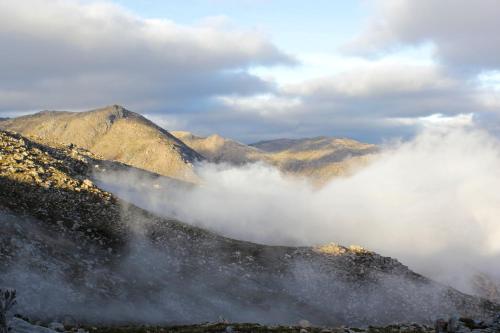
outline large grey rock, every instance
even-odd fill
[[[57,333],[57,332],[51,329],[45,327],[34,325],[30,323],[19,318],[13,318],[10,322],[11,332],[14,333]]]

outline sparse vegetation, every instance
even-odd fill
[[[8,313],[16,303],[16,291],[11,289],[0,289],[0,333],[5,333],[9,332],[8,320],[7,319]]]

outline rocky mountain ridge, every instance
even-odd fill
[[[283,139],[264,141],[248,145],[215,134],[207,137],[201,137],[185,131],[176,131],[168,132],[145,118],[118,105],[114,105],[85,112],[44,111],[31,115],[8,119],[0,120],[0,128],[18,132],[40,143],[52,146],[60,144],[74,144],[106,159],[117,161],[152,172],[190,182],[196,182],[198,179],[193,168],[193,164],[206,158],[209,162],[239,165],[249,163],[262,162],[277,167],[284,173],[307,178],[320,185],[337,176],[347,175],[369,163],[378,150],[377,146],[348,139],[323,137],[300,139]]]
[[[350,139],[322,137],[299,139],[281,139],[261,142],[249,145],[244,144],[215,134],[207,137],[201,137],[185,131],[173,131],[172,134],[214,163],[227,163],[237,165],[260,162],[275,166],[285,173],[293,175],[306,177],[316,183],[321,184],[326,182],[337,176],[346,175],[369,163],[370,159],[379,151],[375,145],[358,142]]]
[[[183,180],[192,181],[196,179],[192,169],[192,164],[204,158],[165,130],[138,114],[130,111],[118,105],[113,105],[104,108],[83,112],[44,111],[34,114],[5,120],[0,122],[0,128],[21,133],[43,144],[54,146],[61,144],[74,144],[106,159],[117,161],[163,175]]]
[[[244,144],[231,139],[225,138],[219,135],[215,134],[205,137],[197,136],[192,133],[185,131],[172,131],[172,134],[184,142],[193,149],[197,151],[210,161],[216,163],[224,162],[236,165],[260,161],[270,162],[270,160],[263,151]]]

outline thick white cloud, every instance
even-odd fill
[[[245,31],[234,28],[223,18],[211,18],[192,26],[180,25],[168,20],[145,19],[110,3],[98,2],[85,3],[71,0],[6,0],[0,2],[0,104],[1,110],[67,107],[79,108],[118,102],[142,108],[195,105],[203,102],[206,97],[223,94],[250,94],[269,90],[268,84],[247,72],[248,66],[259,65],[293,64],[294,60],[276,48],[266,36],[256,31]]]
[[[469,116],[464,115],[455,118],[435,117],[425,120],[430,123],[446,122],[446,129],[430,126],[411,141],[382,147],[381,155],[365,168],[351,176],[332,180],[320,190],[299,179],[287,177],[274,168],[261,164],[247,165],[240,167],[204,164],[198,166],[198,172],[204,185],[186,190],[155,182],[156,186],[131,174],[108,175],[101,178],[102,186],[145,208],[195,224],[234,238],[272,244],[316,245],[333,241],[346,245],[359,244],[383,254],[395,257],[419,272],[468,292],[473,292],[470,278],[480,271],[500,280],[500,226],[498,222],[500,193],[500,141],[473,127],[459,125],[467,124]],[[137,183],[147,184],[138,190]]]
[[[375,7],[378,11],[363,33],[344,48],[351,52],[365,54],[379,53],[403,45],[417,45],[431,42],[435,47],[436,54],[443,63],[448,64],[457,70],[475,71],[500,68],[500,21],[497,16],[500,11],[500,2],[496,0],[477,0],[473,1],[465,0],[375,0]]]
[[[394,118],[387,120],[396,124],[407,125],[416,125],[420,126],[424,128],[430,128],[438,131],[440,130],[447,131],[454,128],[465,128],[470,127],[474,125],[474,116],[472,113],[466,114],[459,114],[455,116],[446,116],[439,114],[433,114],[429,116],[424,117],[412,118]]]

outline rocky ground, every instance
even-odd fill
[[[229,239],[175,220],[160,218],[122,200],[94,185],[93,174],[115,168],[121,170],[129,166],[105,161],[73,145],[49,148],[10,132],[0,131],[0,222],[3,230],[0,236],[0,285],[18,289],[18,312],[33,320],[50,321],[70,316],[80,323],[120,324],[131,323],[168,324],[213,321],[221,316],[233,322],[290,323],[307,320],[316,325],[386,325],[393,322],[415,322],[432,324],[436,319],[460,316],[489,320],[500,311],[500,306],[485,300],[463,294],[429,280],[411,271],[396,260],[356,247],[344,247],[333,244],[314,248],[267,246]],[[258,331],[258,326],[226,325],[243,332]],[[216,331],[222,327],[216,326],[199,326],[206,331]],[[176,327],[172,332],[188,332],[189,328]],[[130,331],[156,331],[135,326]]]
[[[485,321],[477,321],[466,318],[451,318],[447,320],[439,319],[432,325],[427,325],[414,323],[406,324],[395,324],[384,326],[370,326],[361,328],[340,326],[342,327],[313,327],[307,322],[301,322],[296,325],[285,326],[281,325],[274,326],[270,326],[248,323],[209,323],[194,325],[168,326],[117,326],[113,327],[99,326],[65,326],[60,323],[51,323],[45,326],[41,326],[18,318],[13,319],[12,324],[12,328],[18,333],[53,333],[58,332],[91,333],[269,333],[373,333],[476,333],[493,333],[500,332],[500,317]]]

